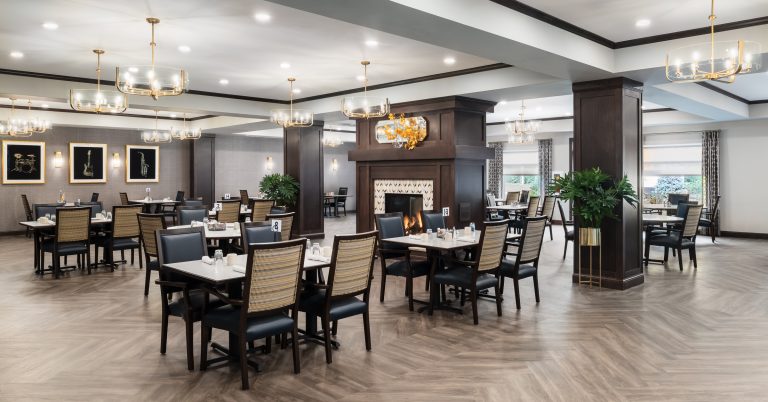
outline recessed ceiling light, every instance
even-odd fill
[[[361,82],[365,80],[365,76],[363,75],[358,75],[357,74],[356,79]]]
[[[42,25],[43,28],[47,30],[55,30],[59,28],[59,26],[57,23],[53,22],[44,22]]]
[[[223,78],[219,80],[219,84],[222,85],[228,85],[229,83],[228,79],[225,79]]]
[[[269,14],[265,13],[256,13],[254,16],[255,20],[259,22],[264,23],[268,22],[271,20],[271,16]]]
[[[139,71],[137,67],[131,67],[130,66],[129,71],[133,73],[137,73]]]
[[[502,100],[498,102],[498,105],[501,106],[506,105],[507,101],[506,100]]]
[[[178,116],[174,113],[171,113],[170,116],[171,118],[175,118]]]
[[[647,27],[651,25],[651,21],[648,19],[638,19],[635,24],[636,27],[641,28]]]
[[[294,88],[293,91],[294,94],[299,94],[301,93],[301,89],[297,88]]]
[[[43,104],[40,106],[44,109],[50,108],[49,107],[49,105],[47,104]]]
[[[456,59],[452,57],[447,57],[442,61],[447,65],[452,65],[456,63]]]
[[[178,51],[179,51],[183,53],[188,53],[192,50],[191,49],[189,46],[185,45],[182,45],[178,46]]]
[[[647,109],[648,108],[644,105],[642,105],[641,108],[643,110]]]
[[[24,57],[24,55],[22,52],[18,51],[11,51],[10,53],[10,57],[17,59],[20,59]]]
[[[281,68],[284,69],[289,69],[291,67],[290,63],[286,62],[282,62],[280,65]]]
[[[379,45],[378,41],[374,40],[367,40],[366,42],[365,40],[365,45],[369,47],[376,47]]]
[[[542,111],[542,107],[540,106],[539,106],[534,109],[537,111]]]

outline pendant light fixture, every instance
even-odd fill
[[[32,135],[32,131],[29,128],[28,121],[16,117],[15,110],[15,104],[16,98],[10,98],[11,102],[11,110],[8,119],[4,121],[0,121],[0,135],[7,135],[15,137],[28,137]]]
[[[186,115],[184,112],[183,117],[183,123],[182,127],[172,126],[170,133],[173,139],[184,140],[190,139],[193,140],[201,138],[201,128],[192,128],[187,125]]]
[[[343,142],[339,134],[335,132],[324,130],[322,142],[324,147],[329,147],[334,148],[340,146]]]
[[[293,83],[297,80],[290,76],[288,79],[290,89],[289,94],[290,104],[289,109],[275,109],[270,111],[270,121],[285,128],[296,127],[308,127],[313,125],[313,114],[311,111],[302,109],[295,109],[293,106]]]
[[[51,122],[48,120],[42,119],[38,117],[32,117],[31,104],[31,100],[28,100],[28,111],[29,117],[27,121],[28,131],[32,134],[41,134],[45,132],[51,128]]]
[[[517,119],[513,121],[507,121],[504,125],[506,130],[509,134],[509,142],[513,144],[529,144],[534,142],[535,140],[534,134],[539,131],[541,122],[537,120],[525,120],[525,113],[526,107],[523,99],[521,102],[521,109]]]
[[[155,53],[157,44],[155,41],[155,25],[159,23],[159,19],[150,17],[145,20],[151,25],[152,34],[150,43],[151,49],[151,65],[141,65],[117,67],[115,84],[118,90],[123,93],[127,94],[143,96],[149,96],[156,100],[163,96],[173,96],[180,95],[187,89],[188,83],[188,76],[184,69],[173,67],[160,66],[155,64]]]
[[[729,83],[734,82],[737,75],[758,71],[761,67],[761,46],[758,42],[740,40],[715,42],[715,25],[714,0],[711,0],[711,12],[708,18],[710,22],[710,38],[708,42],[699,43],[675,49],[667,53],[666,60],[666,76],[669,81],[680,83],[702,81],[708,80]]]
[[[344,115],[349,118],[378,118],[388,116],[390,109],[390,105],[388,99],[384,97],[367,96],[367,89],[368,82],[367,73],[367,69],[371,62],[365,60],[360,62],[364,69],[364,91],[362,96],[358,96],[344,97],[341,102],[341,110]]]
[[[143,143],[158,144],[171,143],[173,139],[169,131],[162,130],[162,131],[158,129],[158,112],[159,111],[155,110],[155,126],[154,130],[150,130],[142,132],[141,136]]]
[[[69,102],[72,109],[76,111],[84,112],[117,114],[123,112],[128,108],[127,96],[115,90],[103,90],[100,85],[101,70],[100,61],[101,55],[106,52],[101,49],[94,49],[93,52],[97,57],[97,66],[96,70],[97,76],[97,85],[96,89],[71,89],[70,92]]]

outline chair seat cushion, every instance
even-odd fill
[[[433,279],[436,283],[456,286],[463,288],[470,288],[472,284],[472,269],[465,267],[457,267],[453,268],[449,268],[440,272],[436,273]],[[476,283],[477,285],[477,289],[485,289],[493,287],[497,284],[497,278],[492,275],[482,273],[478,275]]]
[[[129,238],[125,238],[115,239],[107,238],[104,243],[107,248],[111,243],[114,250],[137,248],[139,247],[139,241]]]
[[[147,269],[152,270],[159,270],[160,265],[159,264],[159,260],[155,259],[156,260],[150,260],[147,264]]]
[[[356,315],[363,314],[367,309],[367,304],[354,296],[351,296],[336,300],[331,303],[329,314],[331,320],[336,320],[345,318]],[[311,294],[302,295],[299,306],[300,311],[311,312],[320,315],[324,306],[326,294],[324,289]]]
[[[398,260],[387,265],[386,268],[387,275],[398,276],[407,276],[409,273],[408,262],[404,260]],[[425,260],[411,260],[410,264],[413,271],[413,277],[417,277],[427,275],[431,269],[429,261]]]
[[[651,236],[647,241],[649,245],[671,247],[677,247],[679,239],[679,234],[674,232],[669,235],[664,234],[664,235]],[[691,240],[683,238],[681,245],[682,248],[688,248],[693,246],[694,244]]]
[[[88,251],[88,247],[83,243],[67,243],[65,244],[60,244],[58,248],[58,253],[63,255],[64,254],[70,254],[85,253]],[[55,243],[52,239],[44,241],[41,245],[42,250],[46,252],[53,252],[55,247]]]
[[[712,222],[710,219],[702,218],[699,221],[699,226],[707,227],[711,227],[712,226]]]
[[[247,319],[246,330],[246,336],[247,340],[258,339],[273,335],[289,332],[293,330],[294,320],[284,313],[277,313],[273,315],[251,317]],[[234,307],[231,305],[227,305],[207,311],[205,315],[202,319],[204,325],[237,333],[239,328],[241,311],[239,307]]]
[[[514,278],[521,279],[533,276],[537,272],[537,268],[532,265],[528,264],[520,266],[517,272],[517,276],[515,276],[515,265],[514,261],[508,260],[503,260],[501,266],[501,273],[505,276]]]

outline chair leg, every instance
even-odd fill
[[[150,281],[151,273],[152,270],[147,267],[145,274],[145,278],[144,295],[145,297],[148,296],[149,286]]]
[[[665,247],[664,252],[664,262],[666,262],[668,261],[669,249],[668,247]],[[674,254],[673,255],[674,257]]]
[[[382,302],[383,304],[385,291],[386,279],[386,273],[382,271],[381,279],[380,294],[380,302]]]
[[[553,231],[551,223],[550,222],[549,229],[550,235],[550,239],[552,242],[553,238]]]
[[[121,261],[125,261],[125,254],[124,250],[120,250],[121,256]]]
[[[241,383],[243,391],[249,389],[248,375],[247,348],[247,342],[243,339],[238,339],[240,350],[239,354],[241,374]]]
[[[679,269],[682,273],[683,269],[682,252],[682,248],[679,253],[678,251],[677,254],[679,265]]]
[[[712,243],[715,243],[716,231],[716,227],[715,229],[714,221],[711,227],[710,225],[710,229],[709,227]]]
[[[366,312],[363,315],[364,332],[366,349],[368,351],[372,350],[371,343],[370,325],[369,320],[369,313],[366,308]]]
[[[477,291],[475,287],[473,287],[470,291],[470,295],[473,313],[473,321],[474,325],[478,325],[479,323],[478,316],[477,295]]]
[[[271,336],[267,336],[265,342],[265,353],[267,354],[271,353],[272,347],[272,338]]]
[[[134,249],[131,249],[131,265],[135,264],[134,263]]]
[[[160,353],[165,355],[166,351],[167,342],[168,324],[168,314],[164,311],[162,312],[161,327],[161,338]]]
[[[539,291],[539,290],[537,273],[535,273],[532,278],[533,280],[535,295],[536,304],[540,302]]]
[[[330,340],[330,336],[327,335],[330,334],[329,324],[329,320],[327,316],[323,316],[321,319],[323,329],[325,344],[326,363],[331,365],[332,361],[332,354]]]
[[[647,268],[649,257],[650,245],[648,241],[648,239],[645,240],[644,251],[644,264]],[[567,241],[566,243],[566,249],[567,247]]]
[[[692,259],[694,264],[694,268],[697,268],[697,260],[696,256],[695,245],[689,249],[690,258]]]
[[[193,371],[194,369],[193,344],[193,325],[191,317],[185,317],[186,346],[187,358],[188,370]]]
[[[410,311],[414,311],[413,293],[413,277],[409,275],[409,276],[406,277],[406,292],[408,299],[409,305],[409,309]]]
[[[207,356],[209,331],[201,324],[201,339],[200,362],[200,370],[203,371],[207,369]]]
[[[337,335],[338,325],[338,320],[334,320],[331,327],[331,333],[334,337],[335,336]]]
[[[294,374],[300,374],[300,360],[298,346],[299,342],[298,341],[298,326],[294,325],[292,333],[292,349],[294,369]],[[287,338],[287,334],[283,335]]]
[[[505,282],[505,276],[503,275],[501,275],[499,281],[499,294],[502,295],[503,295]]]
[[[139,262],[140,269],[143,269],[143,262],[141,248],[137,249],[138,258]],[[132,252],[133,254],[133,251]]]
[[[497,309],[497,314],[498,316],[502,316],[502,299],[499,287],[499,283],[498,280],[495,286],[495,298]]]
[[[60,259],[60,258],[57,252],[54,252],[52,256],[53,262],[54,277],[55,279],[59,279]]]
[[[514,278],[513,279],[514,288],[515,296],[516,307],[519,311],[521,308],[520,301],[519,288],[519,284],[518,279]]]
[[[565,240],[564,248],[563,259],[564,260],[566,259],[567,253],[568,240]]]

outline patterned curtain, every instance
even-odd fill
[[[552,139],[543,139],[538,141],[538,154],[539,164],[540,186],[542,195],[547,193],[547,188],[550,184],[552,179]]]
[[[719,138],[720,130],[702,131],[702,176],[704,187],[704,194],[706,201],[706,207],[711,211],[714,206],[716,199],[719,194],[719,161],[720,153]]]
[[[494,158],[489,163],[488,186],[487,192],[493,194],[497,197],[501,197],[503,174],[503,156],[504,142],[493,142],[489,144],[494,150]]]

